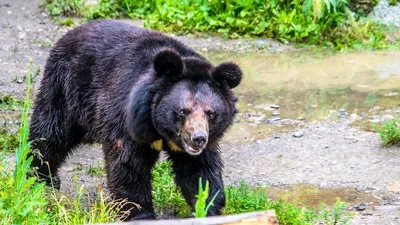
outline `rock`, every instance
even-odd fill
[[[272,118],[268,119],[268,123],[275,123],[279,121],[281,119],[278,117],[274,117],[276,118]]]
[[[382,116],[381,120],[384,121],[390,121],[394,119],[394,116],[390,115],[386,115]]]
[[[296,138],[299,138],[304,136],[304,133],[300,131],[296,131],[298,132],[294,132],[292,136]]]
[[[354,207],[355,210],[358,211],[363,211],[367,209],[368,207],[368,203],[363,203],[359,205]]]
[[[272,116],[279,116],[280,115],[279,112],[274,112],[273,111]]]
[[[364,216],[370,216],[374,214],[371,212],[361,212],[360,214]]]
[[[267,43],[263,40],[259,39],[257,40],[256,41],[255,39],[254,44],[257,49],[263,49],[267,47]]]
[[[271,105],[270,107],[274,109],[279,109],[281,107],[278,105]]]
[[[271,109],[272,107],[270,105],[266,104],[258,104],[253,107],[256,109],[260,109],[269,111],[273,110]],[[250,104],[249,106],[251,106]]]
[[[21,39],[25,39],[26,35],[26,33],[24,32],[19,32],[18,35],[18,39],[23,40]]]

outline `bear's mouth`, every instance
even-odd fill
[[[188,144],[184,141],[183,142],[183,146],[185,151],[191,155],[197,155],[201,154],[201,153],[203,149],[203,148],[191,146],[192,145]]]

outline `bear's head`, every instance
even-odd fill
[[[157,87],[153,94],[150,107],[152,126],[159,136],[168,143],[170,149],[175,150],[183,150],[192,155],[198,155],[209,146],[217,147],[217,142],[233,122],[234,117],[237,112],[235,105],[237,99],[231,89],[239,85],[242,78],[242,73],[240,69],[236,64],[230,63],[223,63],[215,67],[206,60],[200,57],[183,57],[176,51],[172,49],[163,49],[158,52],[154,58],[153,85]],[[137,134],[135,140],[139,138]],[[151,135],[142,133],[142,135]]]

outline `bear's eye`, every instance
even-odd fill
[[[215,113],[212,111],[207,111],[206,113],[209,119],[213,119],[215,117]]]
[[[179,112],[179,116],[183,118],[186,118],[190,113],[191,112],[187,109],[181,109]]]

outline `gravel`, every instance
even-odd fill
[[[373,10],[370,15],[372,19],[378,22],[389,25],[392,24],[398,27],[400,27],[400,3],[394,6],[390,6],[387,0],[380,0],[378,4]]]

